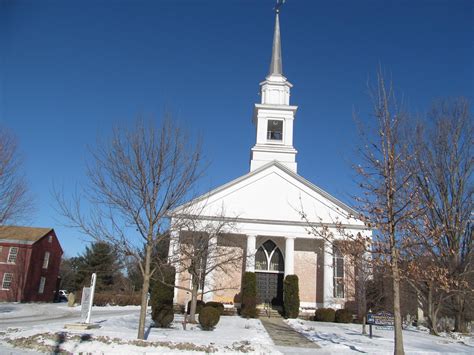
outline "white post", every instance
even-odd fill
[[[89,324],[90,322],[92,308],[94,296],[95,289],[96,283],[96,273],[93,273],[91,277],[91,283],[90,300],[89,304],[87,317],[86,319],[86,323]]]
[[[168,262],[172,265],[177,266],[175,265],[174,265],[179,258],[179,232],[173,229],[170,233],[170,242],[168,256]],[[174,289],[174,298],[173,303],[177,303],[178,292],[178,288],[176,286]],[[175,278],[175,286],[179,284],[179,273],[176,273]]]
[[[324,280],[323,278],[324,286],[324,307],[330,307],[333,303],[334,298],[333,269],[333,259],[332,244],[325,241],[324,246],[324,261],[323,259],[324,267]]]
[[[285,240],[285,268],[284,273],[285,277],[288,275],[293,275],[294,273],[294,237],[286,237]]]
[[[214,235],[209,237],[208,246],[208,252],[206,265],[206,269],[212,268],[214,263],[218,262],[218,260],[215,260],[215,254],[217,250],[218,245],[217,236]],[[214,270],[206,275],[204,286],[204,290],[203,300],[206,302],[212,301],[214,293],[211,290],[216,288],[214,277]]]
[[[246,271],[251,272],[255,272],[255,263],[256,243],[256,236],[254,235],[247,235],[247,240],[246,261]]]

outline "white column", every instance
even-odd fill
[[[170,232],[170,242],[168,256],[168,261],[172,266],[179,258],[179,232],[174,230]],[[177,304],[178,289],[176,286],[174,289],[174,298],[173,302]],[[176,273],[175,278],[175,286],[179,284],[179,273]]]
[[[333,260],[332,245],[326,241],[324,244],[324,281],[324,307],[331,307],[333,303],[334,297],[333,298],[334,293],[333,276]]]
[[[294,273],[294,237],[286,237],[285,240],[285,277],[288,275],[293,275]]]
[[[256,235],[247,235],[247,239],[246,258],[246,271],[251,272],[255,272],[255,263],[256,243]]]
[[[217,288],[221,285],[217,285],[215,278],[214,272],[217,270],[213,269],[210,273],[207,274],[205,278],[204,291],[204,295],[203,300],[206,302],[212,301],[215,292],[209,291]],[[206,264],[206,271],[214,267],[216,262],[219,262],[215,258],[216,252],[217,254],[217,249],[218,245],[217,236],[214,235],[209,237],[208,246],[208,252]]]

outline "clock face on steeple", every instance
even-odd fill
[[[267,140],[278,141],[282,141],[283,137],[283,121],[281,120],[268,120],[267,131]]]

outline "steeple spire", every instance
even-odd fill
[[[275,9],[276,14],[275,21],[275,25],[273,41],[272,54],[271,62],[270,66],[269,75],[283,75],[282,67],[281,44],[280,34],[279,15],[281,3],[279,2]]]

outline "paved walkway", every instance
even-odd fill
[[[311,353],[320,348],[317,344],[309,340],[305,337],[293,329],[284,322],[282,318],[278,317],[269,318],[265,317],[261,317],[260,319],[263,325],[267,331],[274,343],[283,353],[286,353],[285,348],[303,348],[305,349],[304,353]]]

